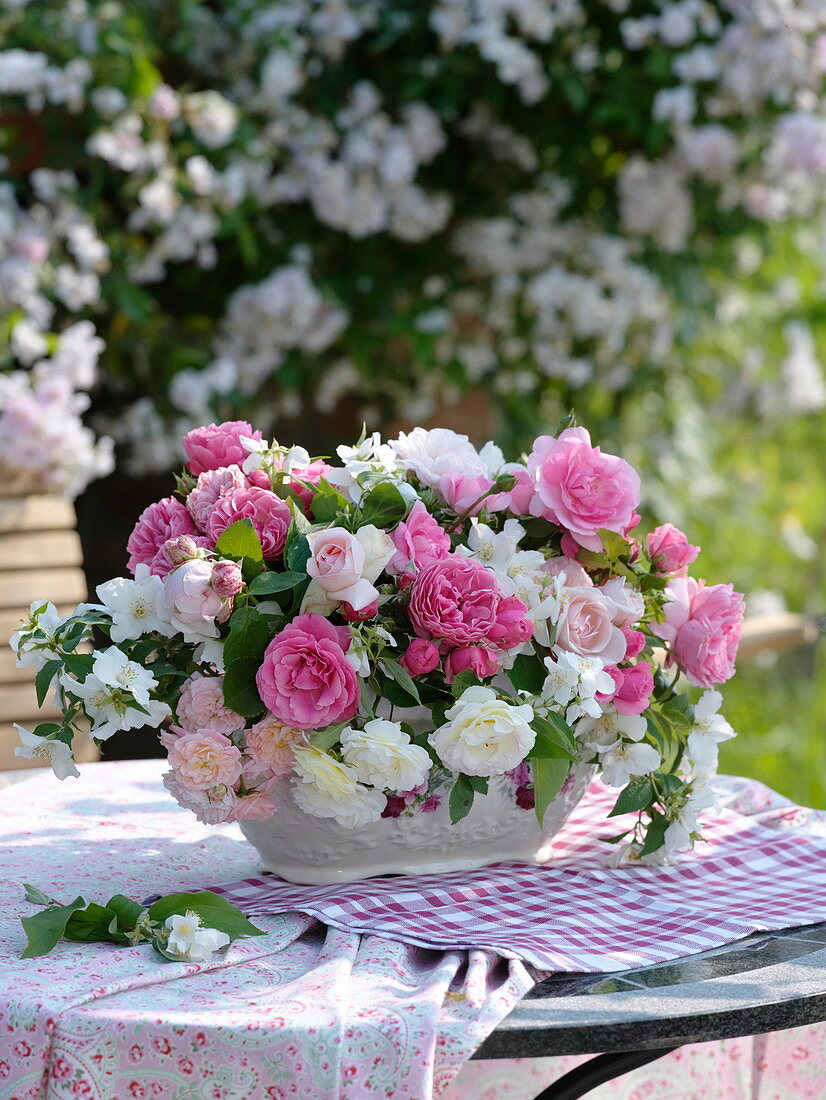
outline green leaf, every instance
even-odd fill
[[[263,552],[260,539],[249,518],[243,518],[228,526],[222,533],[216,543],[216,550],[221,556],[238,561],[248,558],[255,562],[263,562]]]
[[[481,681],[477,675],[470,669],[466,669],[456,675],[451,683],[450,688],[453,697],[458,699],[464,692],[467,688],[480,685]]]
[[[178,893],[159,899],[149,908],[148,915],[150,919],[162,923],[171,915],[194,911],[201,919],[203,926],[216,929],[234,938],[245,935],[254,936],[266,933],[251,924],[239,910],[224,898],[210,891],[201,891],[193,893]]]
[[[464,776],[469,782],[475,793],[488,794],[488,777],[469,775]]]
[[[413,703],[419,705],[421,701],[418,689],[414,681],[410,675],[398,662],[388,659],[383,659],[380,662],[382,668],[403,690],[411,699]]]
[[[243,717],[253,718],[261,714],[265,708],[258,691],[255,677],[261,665],[261,657],[240,657],[226,664],[223,683],[223,693],[226,706]]]
[[[571,759],[575,758],[579,752],[572,730],[560,715],[550,711],[546,718],[536,715],[530,725],[537,735],[534,748],[530,754],[547,758],[552,758],[564,755]]]
[[[662,847],[664,840],[664,835],[669,823],[667,819],[661,815],[657,814],[653,816],[652,821],[647,830],[644,843],[640,851],[640,855],[646,855],[651,853]]]
[[[559,792],[570,771],[572,761],[562,758],[534,758],[532,755],[529,759],[533,776],[535,800],[535,810],[538,821],[542,824],[547,807]]]
[[[280,573],[271,571],[266,571],[254,578],[249,587],[249,593],[254,596],[272,595],[293,589],[308,580],[307,573],[289,571]]]
[[[51,684],[55,676],[61,669],[63,664],[61,660],[48,660],[36,674],[35,679],[36,694],[38,707],[42,707]]]
[[[94,658],[94,654],[89,653],[81,654],[65,654],[63,658],[63,664],[68,671],[82,681],[85,681],[86,677],[91,670]]]
[[[613,808],[608,816],[618,816],[623,814],[641,811],[650,805],[654,799],[654,787],[650,778],[643,776],[639,776],[631,779],[627,786],[621,791]]]
[[[512,668],[508,671],[508,676],[515,689],[528,691],[532,694],[538,694],[541,690],[547,674],[547,669],[542,658],[536,652],[519,654],[516,658]]]
[[[137,902],[121,894],[116,894],[110,898],[105,907],[116,914],[118,927],[122,929],[133,929],[144,912],[144,907]]]
[[[243,607],[235,611],[230,620],[230,630],[224,646],[224,659],[227,666],[236,659],[254,657],[260,660],[272,637],[270,627],[266,619],[252,607]]]
[[[30,917],[21,918],[21,922],[27,937],[27,946],[22,954],[21,958],[35,958],[46,954],[53,949],[63,935],[67,924],[73,913],[85,907],[86,903],[82,896],[78,896],[75,900],[67,905],[50,907]]]
[[[599,530],[599,535],[606,553],[612,561],[618,559],[627,554],[629,549],[629,545],[625,538],[616,532],[604,528]]]
[[[302,534],[293,540],[288,546],[285,557],[285,563],[288,569],[306,575],[306,564],[311,555],[311,550],[309,542],[306,536]]]
[[[449,810],[451,823],[455,824],[467,816],[472,807],[475,793],[470,777],[460,773],[451,791],[449,799]]]
[[[127,942],[125,936],[117,930],[118,922],[116,913],[107,907],[91,901],[85,908],[71,915],[65,927],[64,939],[82,942],[109,942],[120,943]]]
[[[398,488],[390,482],[380,482],[365,496],[361,504],[360,526],[372,524],[379,528],[387,528],[394,527],[403,519],[407,512],[407,503]]]
[[[314,519],[321,523],[330,523],[344,513],[348,513],[349,507],[348,501],[335,488],[322,478],[312,498],[311,507]]]
[[[53,903],[50,897],[37,887],[24,882],[25,894],[26,900],[34,904],[45,906],[51,905]]]

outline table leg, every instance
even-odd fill
[[[679,1047],[669,1047],[652,1050],[636,1051],[602,1054],[577,1067],[549,1086],[538,1095],[534,1100],[577,1100],[598,1086],[670,1053]]]

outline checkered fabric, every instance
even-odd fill
[[[606,819],[617,793],[596,781],[553,844],[553,861],[544,865],[508,862],[476,870],[417,876],[386,876],[349,884],[319,887],[294,885],[268,873],[214,888],[251,917],[300,910],[336,928],[388,937],[427,948],[486,948],[506,957],[519,958],[543,970],[605,972],[664,962],[728,943],[756,931],[792,927],[826,920],[826,837],[767,827],[760,820],[725,809],[710,812],[704,824],[705,842],[670,866],[609,865],[613,849],[602,840],[621,831],[622,819]]]

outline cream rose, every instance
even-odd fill
[[[325,752],[313,747],[294,749],[294,769],[297,774],[293,782],[293,796],[296,802],[306,813],[323,818],[332,817],[344,828],[357,828],[379,819],[386,805],[386,797],[382,792],[367,787],[360,783],[355,768],[337,761]]]
[[[447,722],[430,735],[430,742],[447,768],[470,775],[489,776],[509,771],[523,761],[534,745],[535,734],[529,725],[534,716],[531,705],[513,705],[500,699],[492,688],[478,686],[468,687],[446,714]]]
[[[411,743],[409,735],[404,732],[399,724],[385,719],[375,719],[366,723],[362,731],[350,726],[341,732],[341,743],[345,762],[354,768],[361,782],[380,788],[404,792],[411,791],[424,783],[430,768],[431,760],[426,750]]]

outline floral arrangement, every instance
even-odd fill
[[[593,446],[587,430],[567,423],[553,436],[540,436],[523,462],[508,462],[492,442],[480,449],[450,430],[417,428],[385,443],[376,434],[338,449],[338,466],[265,440],[247,422],[230,422],[192,430],[183,441],[189,459],[175,494],[147,507],[128,541],[130,575],[99,585],[98,600],[62,620],[49,604],[38,605],[11,641],[21,664],[34,666],[41,701],[54,684],[65,718],[22,733],[18,755],[49,758],[58,776],[76,774],[70,744],[84,721],[99,743],[116,731],[155,725],[169,757],[166,788],[205,823],[266,817],[278,812],[277,798],[291,798],[306,812],[352,830],[384,816],[428,812],[447,797],[452,821],[459,821],[490,782],[509,784],[517,804],[542,816],[577,761],[591,762],[605,782],[620,789],[615,812],[638,811],[638,824],[625,839],[642,853],[679,850],[697,835],[697,812],[708,804],[719,741],[731,736],[715,686],[733,675],[744,601],[729,585],[709,585],[686,572],[699,551],[671,524],[638,538],[640,479],[630,464]],[[110,645],[83,652],[94,630]]]
[[[640,381],[674,384],[693,360],[673,345],[691,341],[698,302],[713,310],[721,298],[706,286],[707,265],[716,257],[726,269],[743,240],[754,252],[766,227],[794,224],[821,211],[826,157],[824,90],[826,15],[815,0],[648,0],[601,3],[506,0],[490,5],[451,0],[383,4],[368,0],[301,0],[283,5],[183,0],[171,5],[18,0],[0,7],[0,154],[10,184],[0,194],[0,296],[7,318],[0,327],[3,365],[27,366],[33,342],[85,317],[105,344],[100,414],[119,440],[131,442],[133,467],[166,470],[178,463],[180,437],[198,423],[254,413],[267,431],[303,410],[328,412],[348,399],[371,426],[402,411],[415,423],[471,385],[488,385],[507,408],[514,435],[534,428],[540,404],[576,405],[608,426]],[[777,362],[748,379],[724,340],[733,385],[774,386]],[[820,365],[814,361],[815,386],[796,388],[824,399]],[[760,314],[738,286],[738,316]],[[767,346],[759,330],[748,338],[755,353]],[[672,403],[685,409],[685,390]]]

